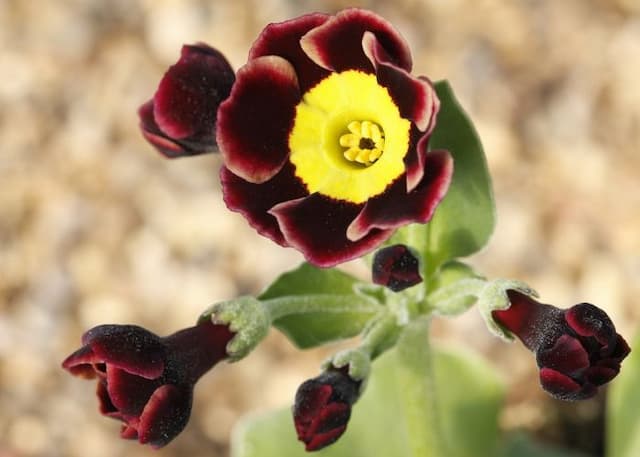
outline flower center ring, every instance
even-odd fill
[[[289,136],[290,160],[295,167],[295,174],[306,186],[310,193],[319,193],[334,199],[358,204],[384,192],[393,181],[405,172],[404,158],[408,151],[410,135],[410,121],[401,117],[399,109],[390,95],[388,89],[378,84],[375,75],[352,70],[339,73],[333,73],[306,92],[297,107],[293,127]]]

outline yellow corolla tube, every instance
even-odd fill
[[[295,166],[295,173],[306,185],[310,193],[317,192],[335,199],[358,203],[362,203],[381,193],[400,175],[405,171],[404,158],[408,151],[411,123],[400,116],[399,110],[386,88],[378,84],[375,75],[350,70],[340,73],[333,73],[304,94],[301,102],[297,105],[294,125],[289,137],[290,160]]]

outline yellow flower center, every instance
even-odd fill
[[[296,108],[296,114],[293,127],[289,137],[290,160],[295,167],[295,173],[306,185],[310,193],[318,192],[335,199],[358,203],[362,203],[381,193],[399,176],[405,171],[404,160],[409,143],[410,122],[401,116],[387,89],[379,85],[374,75],[353,70],[340,73],[333,73],[304,94],[303,98]]]

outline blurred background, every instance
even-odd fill
[[[217,173],[220,158],[211,155],[172,161],[162,159],[139,135],[136,108],[151,97],[165,69],[176,61],[182,44],[204,41],[222,50],[236,69],[244,63],[252,41],[266,24],[313,11],[334,12],[349,5],[369,8],[388,18],[406,37],[414,53],[414,72],[435,80],[447,78],[479,129],[493,177],[498,211],[498,227],[488,247],[469,261],[489,277],[521,278],[540,292],[542,300],[563,307],[589,300],[605,309],[628,340],[638,327],[640,286],[640,3],[636,0],[397,0],[391,1],[179,0],[0,0],[0,457],[61,456],[227,456],[230,430],[240,415],[290,404],[298,384],[317,373],[320,360],[335,348],[299,352],[275,330],[255,352],[239,364],[219,366],[199,382],[189,429],[159,452],[118,438],[119,424],[98,414],[93,385],[63,373],[59,363],[78,346],[82,331],[101,323],[136,323],[164,335],[194,323],[200,311],[216,301],[260,291],[278,273],[297,264],[302,257],[256,235],[239,215],[227,211],[220,197]],[[566,406],[550,399],[539,389],[533,356],[518,344],[508,345],[490,336],[475,309],[457,319],[437,322],[436,337],[484,353],[509,386],[507,405],[500,418],[502,428],[527,430],[546,440],[598,455],[603,398]],[[350,265],[351,270],[367,273],[360,265]]]

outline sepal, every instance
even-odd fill
[[[271,324],[271,317],[269,311],[259,300],[249,296],[243,296],[236,299],[215,304],[202,314],[198,322],[202,322],[209,319],[215,324],[226,324],[235,335],[229,342],[226,347],[230,362],[238,361],[248,355],[267,335]]]
[[[347,368],[347,373],[351,379],[362,382],[360,386],[360,393],[362,391],[371,371],[371,359],[369,354],[361,348],[356,349],[349,349],[341,351],[330,357],[323,362],[321,368],[326,371],[332,368],[339,369]]]
[[[479,294],[477,302],[479,310],[489,330],[497,336],[507,341],[513,341],[514,337],[511,333],[496,322],[492,315],[492,311],[497,310],[503,310],[509,308],[511,304],[506,290],[514,290],[528,296],[538,297],[537,292],[531,288],[525,283],[517,280],[497,279],[486,284]]]

